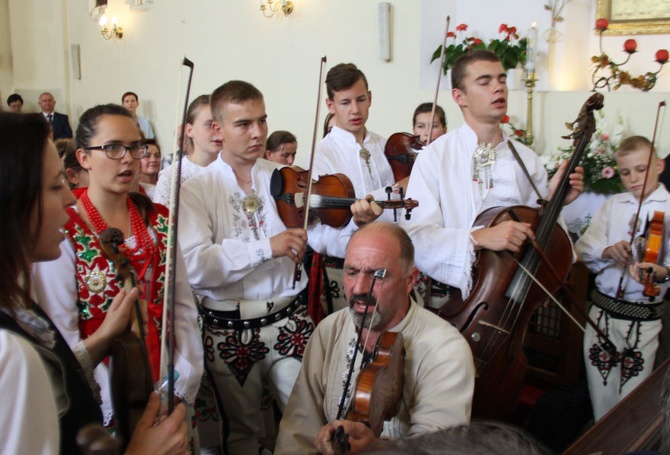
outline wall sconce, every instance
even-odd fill
[[[117,25],[118,20],[116,16],[112,16],[112,25],[110,29],[108,26],[108,19],[106,15],[102,15],[99,21],[99,25],[101,26],[101,34],[105,40],[109,40],[115,38],[121,39],[123,36],[123,32],[122,27]]]
[[[277,12],[281,9],[286,17],[290,15],[293,11],[294,6],[292,1],[286,0],[260,0],[260,9],[265,17],[270,18]]]

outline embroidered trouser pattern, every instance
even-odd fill
[[[206,324],[204,337],[205,365],[210,373],[228,425],[229,434],[226,442],[229,454],[257,454],[259,446],[258,439],[261,435],[262,414],[260,409],[263,395],[263,382],[267,383],[281,410],[285,407],[299,371],[304,349],[314,329],[314,325],[306,313],[303,306],[292,315],[271,325],[255,329],[237,330],[223,330]]]
[[[593,320],[615,346],[616,355],[612,356],[604,349],[605,341],[600,338],[592,327],[587,326],[584,338],[584,353],[588,383],[595,420],[598,420],[631,391],[651,374],[658,346],[658,337],[662,327],[661,320],[645,321],[632,321],[613,318],[603,309],[593,306],[588,316]]]

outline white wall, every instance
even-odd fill
[[[12,92],[13,86],[13,72],[11,52],[11,45],[9,19],[8,0],[0,0],[0,110],[7,110],[6,99]]]
[[[8,3],[11,40],[13,88],[34,98],[43,90],[53,90],[60,109],[75,118],[93,104],[120,101],[121,94],[129,89],[140,94],[140,114],[151,118],[165,149],[169,152],[176,120],[179,65],[184,54],[196,63],[191,97],[210,92],[228,79],[242,79],[253,83],[265,94],[270,130],[288,129],[299,138],[299,163],[304,163],[312,140],[320,56],[327,55],[329,67],[340,62],[355,62],[366,74],[374,97],[368,128],[383,135],[409,130],[411,114],[418,103],[432,100],[438,64],[431,67],[425,54],[439,45],[446,14],[452,15],[452,26],[465,21],[480,37],[495,38],[500,21],[517,26],[523,34],[534,20],[542,33],[549,27],[549,15],[537,0],[512,0],[500,4],[486,0],[392,0],[392,62],[378,60],[377,2],[368,0],[294,0],[295,12],[287,18],[280,14],[268,20],[260,14],[258,0],[155,0],[148,11],[130,11],[124,0],[109,0],[108,15],[117,15],[125,33],[122,40],[105,41],[99,34],[99,27],[88,14],[88,2],[77,0],[0,0]],[[588,71],[589,57],[597,52],[597,38],[592,29],[596,7],[591,0],[573,0],[565,10],[566,22],[558,26],[566,39],[556,45],[553,72],[549,73],[549,46],[540,47],[540,80],[535,99],[534,130],[538,152],[566,144],[559,136],[566,134],[564,123],[574,120],[579,108],[589,95]],[[622,113],[631,132],[650,135],[655,106],[670,90],[670,75],[664,73],[653,93],[626,90],[606,95],[606,112],[613,117]],[[638,37],[640,53],[633,55],[635,61],[649,65],[658,46],[668,48],[667,35]],[[526,91],[513,91],[510,96],[510,114],[518,125],[525,123]],[[438,102],[446,108],[451,128],[463,121],[447,90],[442,90]],[[81,45],[81,81],[71,77],[70,44]],[[607,37],[604,41],[607,50],[620,48],[626,37]],[[663,155],[669,151],[670,131],[665,127],[659,142]],[[0,64],[7,40],[0,30]],[[0,84],[6,84],[2,78],[4,64],[0,66]]]

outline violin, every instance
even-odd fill
[[[356,382],[356,386],[351,396],[348,408],[345,413],[345,403],[348,396],[356,360],[359,350],[355,349],[350,364],[338,409],[337,420],[344,419],[363,423],[368,426],[377,438],[383,430],[383,422],[390,419],[397,414],[402,393],[405,352],[402,334],[397,332],[384,332],[379,335],[372,353],[372,360],[360,370]],[[334,451],[338,455],[345,455],[349,453],[350,447],[348,436],[344,433],[344,429],[341,425],[333,435],[332,442]],[[363,322],[367,318],[376,281],[385,277],[387,269],[381,269],[375,271],[363,314]],[[360,323],[357,333],[356,346],[361,346],[364,324]],[[367,346],[370,333],[368,330],[366,339],[362,346]],[[373,320],[379,300],[376,300],[373,312]]]
[[[569,176],[578,164],[595,129],[594,111],[603,107],[603,96],[596,92],[584,104],[573,126],[577,126],[570,138],[574,139],[575,149],[565,172],[550,202],[539,209],[523,206],[487,209],[476,219],[475,225],[493,226],[508,220],[521,221],[530,224],[535,234],[535,243],[552,262],[552,271],[543,261],[535,249],[524,247],[519,253],[513,254],[507,251],[480,250],[473,268],[473,287],[469,297],[464,301],[457,291],[437,313],[458,328],[471,346],[477,372],[473,402],[473,417],[508,420],[516,408],[525,374],[526,360],[523,350],[523,343],[527,327],[534,312],[548,298],[535,279],[551,294],[556,293],[567,276],[572,264],[572,245],[567,235],[557,222],[570,188]]]
[[[383,422],[389,420],[399,412],[403,386],[403,373],[405,354],[402,334],[398,332],[385,332],[380,335],[375,348],[371,362],[364,368],[359,373],[349,409],[344,418],[349,420],[366,424],[377,438],[383,430]],[[343,427],[338,427],[333,438],[333,445],[336,455],[344,455],[349,453],[349,445]]]
[[[664,212],[654,211],[652,218],[648,220],[645,229],[644,234],[638,238],[638,257],[641,262],[645,262],[657,264],[662,256],[662,252],[664,231]],[[656,297],[660,295],[661,289],[655,282],[655,275],[649,271],[643,278],[643,283],[644,287],[643,294],[649,297],[651,302]]]
[[[338,228],[346,226],[353,217],[349,207],[356,201],[354,188],[349,178],[342,174],[333,174],[319,177],[318,181],[313,181],[309,203],[311,217],[318,217],[323,224],[333,227]],[[302,227],[305,216],[306,198],[308,183],[308,172],[296,166],[279,168],[274,171],[271,178],[271,194],[275,199],[280,217],[287,227]],[[389,200],[383,201],[373,201],[385,209],[406,209],[405,215],[408,220],[411,215],[411,211],[419,205],[418,201],[407,199]]]
[[[634,241],[643,202],[644,202],[650,170],[652,163],[652,159],[655,153],[655,142],[661,110],[666,105],[665,101],[660,101],[658,107],[656,117],[646,169],[642,187],[643,191],[639,199],[637,210],[633,220],[631,233],[629,243],[632,247]],[[653,276],[649,277],[652,273],[647,273],[648,277],[645,280],[645,288],[643,293],[651,299],[660,294],[660,290],[656,295],[653,282]],[[622,268],[616,294],[616,299],[622,299],[624,292],[624,287],[623,283],[626,271],[626,266]],[[655,228],[661,230],[659,243],[662,244],[662,221],[660,227]],[[656,256],[656,260],[646,261],[657,263],[658,259]],[[639,258],[645,255],[638,255]],[[655,211],[654,217],[657,217]],[[650,228],[648,223],[647,228]],[[660,245],[658,249],[660,252]]]
[[[392,169],[395,181],[399,181],[409,176],[418,152],[426,145],[420,141],[419,137],[409,133],[399,132],[391,135],[388,139],[385,146],[384,153]]]
[[[144,323],[139,298],[134,303],[132,328],[113,341],[110,350],[110,359],[109,369],[111,389],[111,399],[114,409],[117,428],[125,449],[130,440],[137,422],[141,418],[150,395],[153,391],[153,382],[146,349]],[[117,228],[107,228],[100,235],[100,243],[105,256],[114,263],[117,271],[117,279],[123,281],[125,289],[132,289],[135,285],[135,280],[131,268],[129,259],[118,249],[124,242],[124,234]]]

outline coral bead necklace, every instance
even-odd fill
[[[146,259],[152,258],[156,250],[156,248],[148,232],[145,224],[139,211],[136,206],[128,196],[127,203],[132,233],[135,237],[135,248],[129,248],[124,244],[125,251],[124,252],[132,262],[142,262]],[[89,198],[87,190],[80,197],[82,205],[93,228],[98,235],[108,227],[98,211]]]

